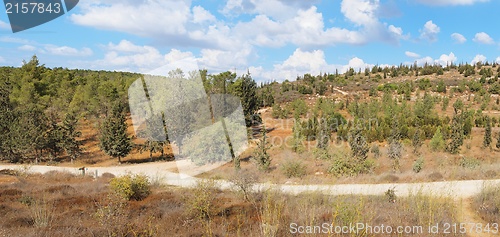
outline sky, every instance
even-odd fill
[[[207,69],[211,74],[230,70],[240,74],[248,72],[258,81],[272,81],[295,80],[297,75],[342,72],[351,67],[357,69],[377,65],[424,64],[475,63],[479,61],[500,62],[500,31],[497,25],[497,18],[500,1],[492,0],[233,0],[219,1],[208,0],[81,0],[76,8],[51,22],[17,33],[12,33],[4,5],[0,5],[0,66],[20,66],[35,54],[45,66],[147,73],[157,68],[188,58],[195,59],[200,69]]]

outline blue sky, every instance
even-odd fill
[[[146,72],[185,58],[196,58],[200,68],[206,68],[212,73],[229,70],[241,73],[249,70],[257,81],[293,79],[305,73],[344,71],[350,67],[362,68],[374,65],[398,65],[402,63],[436,63],[440,64],[485,61],[500,61],[500,31],[496,25],[500,1],[488,0],[257,0],[228,0],[224,1],[206,0],[81,0],[77,7],[63,16],[43,25],[15,34],[10,29],[4,6],[0,6],[0,66],[20,66],[23,60],[29,60],[34,53],[45,66],[141,72]]]

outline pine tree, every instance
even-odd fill
[[[251,126],[253,121],[253,117],[259,106],[258,102],[258,98],[256,90],[257,90],[257,84],[252,78],[249,72],[244,75],[235,82],[234,94],[239,97],[240,97],[244,115],[245,117],[247,127]]]
[[[395,171],[399,170],[400,166],[400,160],[402,156],[402,149],[403,149],[401,141],[401,133],[399,125],[395,117],[393,120],[394,121],[393,126],[391,133],[391,138],[390,136],[389,142],[388,155],[391,160],[393,160],[393,170]]]
[[[349,137],[349,146],[350,144],[351,152],[352,156],[360,162],[362,162],[366,160],[368,156],[369,148],[369,144],[368,144],[361,128],[356,127],[358,126],[353,126],[351,129]]]
[[[322,117],[320,120],[319,129],[317,139],[317,148],[322,149],[327,149],[330,139],[330,133],[327,120],[325,119],[327,118]]]
[[[464,136],[463,122],[462,124],[461,117],[463,116],[455,114],[452,120],[452,124],[451,126],[452,130],[451,135],[451,140],[448,144],[446,149],[449,153],[454,154],[456,154],[460,152],[460,148],[463,144]]]
[[[262,130],[261,137],[258,143],[253,157],[257,164],[261,170],[266,171],[269,169],[271,163],[271,159],[269,153],[268,155],[268,151],[270,148],[267,135],[267,130],[265,126],[262,126]]]
[[[485,132],[484,136],[483,145],[484,148],[491,147],[492,139],[492,133],[491,122],[491,118],[488,116],[486,116],[485,121],[486,123],[485,128]]]
[[[63,134],[63,139],[62,144],[63,148],[70,157],[72,162],[81,155],[82,151],[80,147],[82,142],[75,139],[81,136],[81,132],[76,130],[78,120],[74,114],[68,113],[65,117],[61,126]]]
[[[441,132],[441,128],[439,126],[438,128],[434,134],[429,144],[432,151],[441,151],[443,150],[445,146],[445,142],[443,136]]]
[[[412,141],[413,151],[414,154],[419,154],[420,152],[419,150],[423,143],[421,137],[421,131],[417,129],[414,134]]]
[[[122,158],[128,155],[132,148],[131,138],[127,134],[127,128],[126,119],[121,105],[116,105],[113,109],[111,114],[106,117],[101,127],[100,136],[99,138],[100,142],[100,148],[108,155],[114,158],[118,158],[119,163],[121,163],[121,158]]]
[[[304,139],[302,132],[302,127],[301,123],[300,118],[299,116],[295,116],[294,125],[292,129],[293,135],[292,146],[292,151],[299,153],[301,153],[303,150],[303,146],[302,141],[303,143]]]

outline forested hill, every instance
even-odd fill
[[[3,159],[15,162],[28,158],[55,157],[65,150],[69,154],[74,152],[78,153],[78,146],[75,139],[79,133],[76,128],[79,119],[84,117],[90,119],[98,118],[107,112],[115,102],[125,103],[128,86],[142,75],[131,73],[82,70],[72,70],[61,68],[48,68],[39,62],[35,55],[29,62],[25,62],[20,68],[6,67],[0,67],[0,154]]]
[[[128,112],[128,89],[131,84],[144,75],[134,73],[99,71],[58,68],[48,68],[39,62],[35,55],[29,62],[24,62],[20,68],[6,67],[0,67],[0,159],[15,162],[25,161],[30,162],[41,159],[52,159],[66,154],[73,159],[78,157],[81,152],[78,140],[80,133],[77,129],[78,123],[85,119],[101,124],[115,107],[125,108],[123,112]],[[257,109],[259,105],[256,92],[257,86],[249,74],[237,77],[235,73],[225,72],[215,75],[209,75],[205,69],[200,72],[207,93],[227,93],[235,95],[241,98],[245,114],[249,118]]]

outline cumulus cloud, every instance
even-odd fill
[[[319,1],[313,0],[309,1],[297,0],[228,0],[221,13],[229,17],[235,16],[242,14],[249,14],[264,15],[268,16],[273,19],[280,20],[285,20],[293,17],[298,10],[304,10],[308,9]]]
[[[424,39],[430,41],[428,42],[433,42],[437,41],[437,36],[440,32],[440,27],[435,24],[434,24],[432,20],[426,22],[423,29],[421,31],[421,36],[420,34],[421,39]]]
[[[354,23],[358,25],[372,25],[378,23],[378,20],[375,13],[379,6],[380,1],[378,0],[371,1],[361,0],[343,0],[341,3],[341,11],[347,19]]]
[[[193,8],[193,22],[196,23],[211,22],[215,22],[216,20],[215,16],[211,14],[211,13],[200,6],[196,6],[194,7]]]
[[[483,55],[479,54],[478,55],[477,54],[471,62],[471,64],[475,64],[479,62],[486,62],[487,58]]]
[[[494,44],[494,40],[486,33],[484,32],[480,32],[476,34],[473,40],[474,42],[482,44]]]
[[[497,57],[496,59],[496,63],[500,63],[500,57]]]
[[[291,80],[295,80],[297,76],[303,75],[307,73],[314,75],[318,75],[321,73],[335,72],[337,69],[341,74],[352,68],[357,71],[361,69],[362,70],[373,67],[375,65],[366,63],[361,58],[355,57],[351,58],[346,64],[329,64],[326,60],[324,51],[320,50],[312,50],[308,51],[297,48],[292,55],[289,56],[283,63],[275,64],[271,70],[265,70],[262,66],[249,68],[250,71],[255,78],[265,81],[272,81],[270,80],[282,81],[286,79]]]
[[[198,63],[199,67],[208,69],[213,73],[221,72],[233,68],[240,68],[245,67],[249,64],[248,59],[254,54],[253,49],[249,46],[242,45],[239,52],[210,49],[202,49],[198,58],[192,52],[175,49],[171,49],[169,52],[164,54],[154,47],[146,45],[138,45],[126,40],[121,40],[118,44],[110,43],[104,46],[105,54],[103,58],[93,61],[82,62],[94,69],[121,70],[128,71],[146,73],[158,68],[186,59],[193,59]]]
[[[110,42],[107,46],[107,50],[114,51],[129,53],[145,53],[153,50],[153,48],[149,46],[138,46],[127,40],[123,40],[118,43],[119,44],[114,44]]]
[[[418,54],[413,52],[407,51],[406,50],[405,54],[407,57],[414,58],[418,58],[421,56]]]
[[[70,18],[73,22],[80,25],[94,27],[100,29],[113,30],[145,36],[157,34],[164,35],[172,35],[185,34],[186,30],[185,25],[188,21],[191,15],[190,2],[181,0],[161,1],[156,0],[136,2],[130,0],[120,1],[106,1],[95,0],[80,5],[80,13],[71,15]]]
[[[127,41],[122,41],[116,45],[111,43],[105,48],[106,52],[104,58],[86,63],[92,68],[97,69],[120,70],[145,73],[149,72],[155,69],[183,59],[193,57],[192,52],[183,52],[174,48],[168,54],[163,54],[155,48],[150,46],[139,46]]]
[[[304,51],[299,48],[294,51],[294,52],[291,56],[282,63],[274,65],[274,75],[277,76],[281,73],[281,78],[286,79],[293,80],[299,75],[306,74],[304,73],[319,74],[323,70],[327,69],[328,65],[325,59],[325,55],[322,50]]]
[[[446,66],[456,62],[457,61],[457,57],[455,56],[453,52],[452,51],[449,55],[443,54],[441,55],[439,59],[435,60],[436,63],[442,65],[442,66]]]
[[[446,66],[452,64],[452,63],[456,63],[458,59],[452,51],[450,54],[443,54],[437,59],[433,59],[432,57],[428,56],[421,58],[416,59],[414,62],[408,62],[405,64],[410,64],[417,63],[417,65],[422,66],[426,64],[435,65],[433,64],[438,64],[442,66]]]
[[[457,33],[453,33],[451,36],[454,41],[459,44],[462,44],[466,42],[468,40],[461,34]]]
[[[25,51],[35,51],[36,49],[36,47],[32,45],[23,45],[17,48],[20,50]]]
[[[66,46],[46,45],[45,46],[43,51],[49,54],[61,56],[90,56],[94,53],[93,52],[90,48],[86,48],[78,49],[72,47]]]
[[[220,13],[227,14],[236,14],[247,13],[253,16],[235,23],[225,22],[223,18],[217,19],[212,13],[200,6],[190,7],[191,1],[173,0],[166,3],[154,0],[139,3],[129,0],[122,1],[114,0],[93,0],[81,5],[81,13],[71,15],[71,20],[77,24],[102,29],[119,31],[137,35],[151,37],[171,47],[196,47],[201,49],[228,50],[236,52],[241,45],[247,43],[251,45],[266,47],[281,47],[288,44],[303,48],[341,44],[359,45],[374,41],[380,41],[394,44],[405,37],[401,28],[391,25],[387,27],[385,23],[381,23],[377,17],[377,13],[380,7],[379,0],[342,0],[340,12],[350,21],[359,26],[354,29],[343,28],[337,26],[325,27],[323,15],[314,4],[320,1],[284,0],[228,0]]]
[[[416,0],[416,2],[427,5],[438,6],[449,6],[468,5],[472,5],[476,3],[488,2],[491,0]]]

